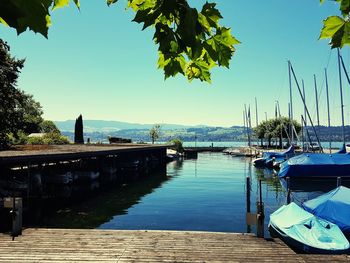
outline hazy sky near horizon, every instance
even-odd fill
[[[17,86],[30,94],[43,105],[45,119],[58,120],[74,119],[81,113],[85,119],[115,120],[142,123],[173,123],[191,125],[202,124],[220,126],[243,125],[242,112],[245,104],[250,105],[253,117],[252,121],[255,125],[255,108],[254,97],[258,99],[259,119],[273,117],[275,101],[279,101],[283,115],[288,115],[289,90],[287,61],[291,60],[299,79],[304,78],[307,104],[316,123],[316,113],[313,74],[317,75],[319,94],[320,116],[321,124],[327,124],[326,97],[323,71],[326,66],[329,74],[330,97],[332,125],[340,125],[340,111],[339,88],[336,58],[336,51],[331,51],[327,40],[318,40],[323,21],[328,15],[339,15],[338,5],[330,1],[320,6],[319,0],[272,0],[268,1],[220,0],[215,1],[224,18],[221,24],[232,28],[233,35],[242,42],[237,48],[229,69],[217,67],[212,73],[212,85],[195,80],[191,83],[181,76],[164,80],[163,72],[157,69],[157,48],[152,42],[153,30],[140,31],[142,26],[131,21],[135,14],[130,10],[125,10],[127,0],[121,0],[111,7],[107,7],[104,0],[94,1],[81,1],[81,8],[79,12],[72,2],[68,8],[54,10],[48,39],[29,31],[17,36],[14,30],[0,26],[0,35],[11,47],[11,53],[19,58],[26,58],[26,62]],[[303,111],[303,107],[295,85],[293,85],[293,100],[294,116],[298,121]],[[350,99],[349,85],[344,84],[345,122],[350,125],[349,103]],[[346,64],[350,65],[349,47],[342,50]],[[199,6],[206,1],[192,1]]]

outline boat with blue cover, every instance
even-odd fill
[[[286,151],[282,152],[264,152],[261,158],[257,158],[257,159],[253,161],[253,164],[258,167],[271,167],[273,166],[273,162],[283,162],[289,158],[295,155],[294,149],[295,151],[295,149],[293,145],[291,145]]]
[[[292,178],[295,177],[301,178],[310,177],[345,177],[350,176],[350,154],[348,153],[345,154],[341,153],[330,154],[314,153],[304,153],[293,157],[289,159],[285,162],[281,164],[279,173],[279,177],[283,178],[288,177]]]
[[[293,202],[287,205],[284,205],[270,215],[269,231],[270,231],[272,237],[278,237],[291,247],[297,250],[308,253],[327,254],[339,254],[348,253],[350,246],[349,242],[337,225],[315,216],[301,208]]]
[[[302,207],[307,211],[317,216],[333,223],[339,226],[339,227],[347,236],[350,235],[350,189],[344,186],[340,186],[335,189],[316,198],[307,201],[302,204]]]

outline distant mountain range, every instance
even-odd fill
[[[110,132],[122,130],[139,129],[145,130],[144,129],[150,130],[155,124],[145,124],[133,123],[117,121],[95,120],[84,120],[83,122],[84,128],[84,132]],[[74,132],[75,120],[68,120],[64,121],[54,121],[58,128],[63,132]],[[171,124],[160,124],[162,130],[186,129],[189,128],[198,128],[209,127],[205,125],[199,125],[191,126],[187,125]]]
[[[174,138],[179,138],[184,141],[240,141],[247,140],[246,130],[243,126],[221,127],[214,127],[203,125],[194,125],[194,126],[174,124],[161,124],[160,141],[168,141]],[[84,135],[85,139],[90,138],[91,142],[108,142],[108,136],[119,137],[131,139],[135,142],[145,141],[149,141],[149,131],[154,124],[146,124],[132,123],[117,121],[93,120],[84,120]],[[320,140],[325,141],[329,141],[329,134],[331,134],[331,141],[342,141],[342,127],[338,126],[334,126],[330,128],[323,126],[317,128]],[[55,123],[61,132],[72,140],[74,137],[74,130],[75,120],[68,120],[66,121],[55,121]],[[350,142],[350,126],[345,126],[345,133],[346,141]],[[312,141],[316,141],[316,137],[315,137],[311,127],[307,127]]]
[[[221,141],[244,140],[244,127],[235,126],[226,128],[222,127],[214,127],[202,125],[195,125],[191,126],[187,125],[171,124],[161,124],[160,141],[168,141],[174,138],[179,138],[185,141],[192,141],[196,140],[201,141]],[[108,136],[118,137],[131,139],[135,142],[146,141],[150,141],[149,131],[155,124],[143,124],[115,121],[93,120],[85,120],[83,121],[85,141],[89,137],[91,142],[108,142]],[[61,132],[66,136],[73,140],[74,136],[74,132],[75,120],[68,120],[66,121],[55,121],[55,123]]]

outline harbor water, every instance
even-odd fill
[[[79,193],[80,189],[74,189],[70,192],[72,196],[64,206],[46,205],[37,214],[41,215],[29,226],[38,226],[68,228],[130,229],[167,230],[211,231],[226,232],[255,232],[255,227],[249,227],[246,223],[246,214],[247,208],[246,177],[251,177],[251,189],[250,194],[251,212],[256,212],[256,202],[259,195],[258,180],[262,180],[262,195],[265,206],[265,232],[268,236],[267,226],[270,214],[286,202],[286,192],[282,187],[274,171],[257,169],[253,166],[250,158],[241,158],[221,153],[199,153],[198,159],[179,160],[168,163],[165,171],[150,175],[134,182],[115,187],[105,188],[95,186],[94,191]]]

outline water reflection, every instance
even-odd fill
[[[246,220],[247,203],[246,176],[250,177],[251,187],[250,196],[251,206],[251,212],[255,212],[259,194],[258,180],[262,180],[262,195],[265,206],[265,226],[269,220],[269,215],[286,202],[286,193],[274,172],[270,170],[258,169],[252,166],[251,159],[234,157],[220,153],[200,153],[197,159],[175,161],[168,164],[166,170],[158,173],[153,173],[127,184],[106,189],[104,185],[97,185],[87,184],[80,189],[71,185],[64,190],[59,198],[33,203],[30,210],[32,214],[36,214],[28,224],[34,226],[69,228],[135,229],[216,231],[223,232],[255,232],[255,226],[247,227]],[[264,233],[268,235],[267,226]]]
[[[105,186],[101,188],[98,181],[87,184],[79,185],[71,185],[58,188],[53,188],[57,192],[52,194],[56,197],[49,199],[31,200],[29,205],[30,209],[26,215],[27,220],[26,224],[30,226],[69,228],[95,228],[103,223],[112,219],[114,215],[119,214],[119,215],[126,214],[129,208],[137,204],[143,196],[151,193],[163,183],[172,178],[167,176],[165,171],[159,171],[152,174],[152,176],[140,177],[138,181],[129,184]]]
[[[344,186],[350,187],[350,178],[344,178],[339,182],[337,177],[329,178],[324,178],[316,177],[314,178],[289,178],[288,180],[284,178],[280,178],[280,183],[286,192],[289,188],[290,194],[290,201],[298,204],[299,205],[306,201],[317,197],[336,188],[340,184]]]

